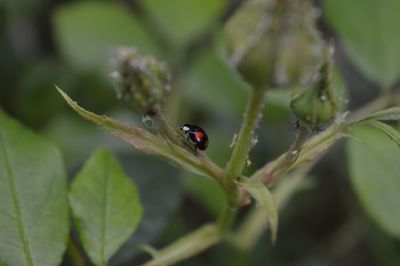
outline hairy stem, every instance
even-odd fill
[[[230,226],[235,216],[241,200],[239,188],[234,184],[233,179],[241,175],[243,171],[252,143],[253,134],[255,129],[256,128],[261,117],[264,100],[265,90],[251,90],[249,99],[247,105],[243,123],[241,128],[229,162],[226,167],[222,185],[225,191],[227,198],[227,205],[224,211],[220,216],[218,221],[218,225],[221,230],[224,231]]]
[[[283,154],[274,160],[269,162],[263,167],[256,171],[250,178],[253,180],[261,181],[267,183],[274,181],[279,177],[285,174],[294,169],[300,165],[304,163],[310,162],[316,159],[322,155],[339,139],[344,136],[343,130],[344,126],[344,115],[340,116],[342,117],[338,117],[336,121],[329,127],[324,131],[304,142],[299,151],[299,154],[296,160],[283,169],[281,167],[279,172],[274,171],[278,165],[283,165],[286,159],[287,152]]]
[[[233,179],[241,175],[243,171],[246,161],[248,157],[248,153],[252,145],[252,140],[254,131],[257,126],[260,119],[262,115],[262,111],[264,103],[265,90],[251,90],[249,99],[247,104],[246,111],[244,115],[244,120],[241,128],[233,151],[230,160],[227,165],[225,175],[225,179],[226,185],[232,182]]]
[[[159,108],[157,108],[153,117],[154,120],[159,128],[160,133],[164,135],[167,138],[174,143],[182,146],[183,142],[181,140],[178,136],[175,130],[171,127],[166,118]]]
[[[268,183],[275,181],[276,177],[280,175],[280,173],[284,173],[288,169],[295,163],[300,153],[302,146],[304,143],[307,134],[307,130],[304,127],[300,121],[300,124],[297,130],[295,139],[289,149],[282,158],[273,168],[271,171],[271,175],[272,179],[267,181],[269,182]]]

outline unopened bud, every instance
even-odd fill
[[[290,105],[292,110],[296,117],[306,124],[313,127],[320,127],[329,122],[335,117],[338,110],[338,99],[334,88],[331,81],[332,71],[332,57],[333,49],[327,49],[325,61],[320,68],[317,76],[309,87],[302,87],[293,97]]]
[[[140,54],[135,48],[123,47],[119,47],[114,50],[112,61],[114,70],[111,74],[112,79],[114,80],[117,97],[122,100],[128,101],[141,110],[147,113],[152,113],[156,107],[160,105],[170,89],[170,76],[166,64],[149,55]]]
[[[315,27],[316,13],[309,0],[249,0],[230,18],[225,27],[225,33],[229,59],[232,66],[238,70],[244,80],[257,89],[261,88],[293,85],[304,79],[304,76],[314,69],[320,56],[321,39]]]

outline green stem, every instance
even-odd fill
[[[242,174],[246,161],[248,157],[248,153],[250,149],[252,144],[252,140],[254,131],[257,126],[259,121],[262,116],[262,111],[264,103],[265,90],[251,90],[249,99],[247,104],[246,111],[244,115],[244,120],[241,128],[233,151],[230,160],[227,165],[225,175],[225,185],[232,183],[232,180]]]
[[[183,145],[183,143],[176,133],[176,130],[171,127],[163,113],[162,113],[160,109],[157,108],[155,111],[155,115],[153,117],[154,120],[157,124],[159,128],[160,133],[162,134],[172,142],[181,146]]]
[[[203,251],[213,245],[219,242],[222,238],[221,232],[215,224],[209,224],[201,227],[195,231],[181,238],[175,242],[163,249],[158,252],[157,253],[156,257],[141,266],[156,266],[171,265],[184,260],[193,256]]]
[[[308,130],[303,126],[301,122],[300,123],[299,128],[298,128],[294,142],[292,144],[289,149],[284,156],[283,159],[276,164],[271,171],[272,175],[271,173],[272,180],[268,180],[268,184],[274,181],[277,176],[279,176],[280,173],[284,173],[288,169],[295,163],[300,153],[302,146],[304,143]]]
[[[260,208],[254,208],[247,216],[237,231],[229,237],[233,244],[242,250],[247,251],[252,249],[268,226],[266,219],[265,212]],[[278,209],[282,209],[294,193],[306,186],[302,186],[305,182],[305,177],[316,161],[313,162],[297,170],[278,183],[273,191],[273,195],[276,201]]]
[[[234,219],[239,205],[240,205],[241,195],[237,186],[234,184],[233,179],[241,175],[248,157],[248,153],[251,147],[254,130],[257,126],[262,115],[262,111],[264,100],[265,90],[251,90],[249,99],[247,105],[243,123],[233,151],[230,159],[225,170],[225,174],[222,181],[222,185],[225,191],[227,198],[227,205],[224,211],[220,216],[218,222],[218,228],[224,233],[228,227],[229,228]]]
[[[218,229],[219,229],[221,233],[225,233],[232,223],[236,215],[237,211],[237,206],[233,206],[228,202],[223,211],[220,215],[218,221]]]
[[[391,105],[392,104],[397,104],[400,100],[400,92],[394,93],[396,92],[390,91],[384,91],[380,96],[369,102],[357,110],[352,113],[351,114],[346,124],[350,124],[356,121],[361,119],[367,115],[385,108]]]
[[[296,160],[286,167],[278,172],[273,172],[277,165],[282,165],[285,160],[286,160],[287,152],[283,154],[276,159],[268,163],[263,167],[258,170],[250,177],[252,180],[261,181],[267,183],[274,181],[279,177],[285,174],[294,169],[303,163],[306,163],[314,160],[326,152],[326,150],[332,146],[337,140],[344,136],[343,131],[344,125],[344,121],[339,120],[334,122],[331,126],[324,131],[306,141],[302,146],[298,156]]]

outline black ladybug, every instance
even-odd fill
[[[186,136],[187,134],[187,140],[192,143],[193,143],[195,148],[195,152],[197,153],[197,149],[203,150],[203,151],[207,149],[208,145],[208,137],[205,131],[200,127],[196,125],[183,124],[180,128],[184,133]]]

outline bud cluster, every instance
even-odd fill
[[[166,64],[157,60],[153,56],[140,54],[135,48],[123,47],[119,47],[114,50],[112,61],[113,69],[111,76],[113,78],[118,99],[128,101],[141,110],[147,113],[153,112],[162,102],[166,95],[170,90],[170,76]]]
[[[331,121],[335,117],[338,110],[338,97],[332,82],[333,48],[331,47],[326,48],[325,62],[321,66],[317,75],[308,87],[302,87],[294,94],[290,105],[293,112],[297,118],[307,125],[318,128]]]
[[[310,0],[249,0],[232,16],[225,26],[225,33],[229,59],[231,64],[241,74],[242,78],[256,89],[260,88],[273,87],[291,86],[303,81],[312,69],[316,67],[321,54],[321,39],[315,27],[315,21],[317,13]]]

